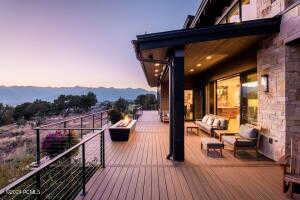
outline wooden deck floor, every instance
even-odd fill
[[[285,195],[281,192],[281,172],[280,167],[273,162],[263,157],[256,161],[254,153],[242,153],[239,159],[234,158],[230,149],[224,149],[223,158],[217,158],[215,154],[208,158],[205,153],[200,151],[200,138],[206,135],[197,136],[193,135],[185,136],[185,153],[186,161],[183,163],[175,163],[165,159],[168,151],[168,124],[162,124],[159,120],[156,112],[144,112],[137,125],[136,131],[131,137],[129,142],[122,142],[112,143],[107,132],[106,141],[106,168],[100,170],[92,177],[87,186],[87,193],[85,197],[79,196],[76,199],[91,199],[95,200],[104,199],[106,200],[111,199],[129,200],[138,199],[167,199],[171,200],[182,199],[196,199],[239,200],[243,199],[247,200],[268,199],[273,200],[286,199]]]

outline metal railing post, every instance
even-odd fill
[[[64,123],[64,128],[68,127],[67,126],[67,122],[65,120],[64,122],[63,125]]]
[[[92,118],[93,131],[94,133],[95,123],[95,117],[93,113]]]
[[[37,166],[40,166],[40,152],[41,154],[40,149],[40,130],[38,129],[36,129],[36,162]]]
[[[83,125],[83,119],[81,116],[80,121],[80,128],[81,128],[80,133],[80,137],[82,140],[83,136],[83,129],[82,131]]]
[[[82,146],[82,195],[85,196],[86,194],[86,168],[85,163],[86,165],[85,160],[85,143],[83,143]]]
[[[36,129],[36,163],[38,168],[40,166],[40,162],[41,158],[40,159],[41,154],[40,145],[40,130],[38,129]],[[38,195],[37,194],[37,199],[41,199],[41,180],[40,173],[39,171],[36,175],[36,187]]]
[[[103,168],[105,168],[105,133],[104,135],[105,131],[103,130],[102,129],[100,136],[101,138],[100,143],[100,147],[101,163]]]
[[[101,112],[100,115],[101,120],[100,121],[100,126],[102,129],[103,123],[102,125],[103,112]]]
[[[69,129],[68,132],[68,144],[70,149],[72,145],[71,142],[72,142],[71,139],[71,129]]]

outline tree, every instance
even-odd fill
[[[97,101],[97,99],[96,95],[92,92],[88,92],[88,94],[86,95],[82,95],[81,98],[81,108],[82,108],[86,111],[90,110],[92,106],[96,105]]]
[[[138,98],[135,99],[135,104],[141,105],[144,111],[145,110],[152,110],[156,109],[158,104],[156,96],[153,94],[148,94],[144,95],[140,95],[136,97]]]
[[[6,105],[5,107],[1,102],[0,105],[0,125],[5,125],[13,123],[14,119],[13,118],[14,108],[10,106]]]
[[[127,110],[129,103],[126,99],[122,98],[119,98],[114,104],[113,106],[114,108],[115,109],[122,113],[125,113]]]

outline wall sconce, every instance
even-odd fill
[[[269,92],[269,76],[267,75],[262,75],[261,78],[261,84],[264,92]]]

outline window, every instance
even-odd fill
[[[239,4],[236,4],[230,11],[228,14],[227,19],[228,23],[240,22],[240,17]]]
[[[241,0],[237,2],[232,8],[219,23],[220,24],[233,23],[242,21],[246,21],[253,20],[257,18],[257,0]]]
[[[258,103],[257,85],[258,85],[257,79],[257,75],[256,73],[252,73],[241,77],[242,85],[242,105],[241,103],[242,109],[241,122],[244,123],[248,123],[256,125],[257,123]]]
[[[184,93],[184,110],[185,120],[193,120],[193,92],[192,90],[185,90]]]
[[[241,5],[242,13],[241,11],[242,15],[242,21],[246,21],[253,20],[257,18],[257,13],[256,15],[257,9],[256,4],[256,0],[242,0],[242,7]]]
[[[209,83],[209,113],[211,114],[215,114],[215,84],[213,81]]]

